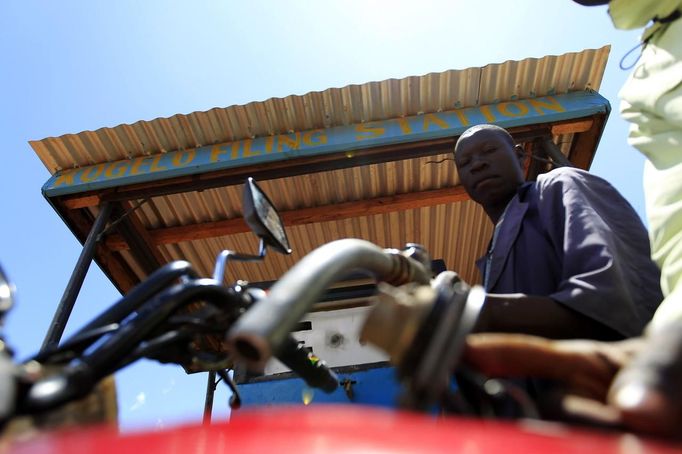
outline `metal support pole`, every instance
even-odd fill
[[[41,352],[58,345],[73,308],[94,255],[95,247],[100,235],[104,228],[112,210],[111,205],[106,202],[101,205],[100,211],[89,233],[70,279],[65,289],[64,293],[55,313],[41,348]]]
[[[204,405],[203,424],[208,425],[211,423],[213,403],[216,386],[216,371],[209,371],[206,391],[205,406]]]

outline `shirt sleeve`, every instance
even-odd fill
[[[605,180],[583,171],[565,168],[541,176],[538,180],[540,194],[538,210],[546,230],[562,261],[561,278],[556,292],[549,297],[627,336],[633,336],[641,333],[661,299],[658,270],[650,259],[648,237],[645,228],[636,212],[622,196]]]

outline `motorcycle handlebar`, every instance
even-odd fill
[[[106,339],[91,352],[81,356],[74,364],[69,364],[57,373],[41,379],[31,386],[18,408],[19,413],[34,413],[51,409],[65,403],[87,395],[99,380],[126,364],[125,359],[140,343],[173,313],[181,307],[197,300],[202,300],[222,306],[235,297],[230,290],[212,279],[196,279],[190,282],[177,284],[156,295],[136,312],[135,317]]]
[[[385,250],[368,241],[356,239],[344,239],[328,243],[311,252],[287,272],[271,289],[267,297],[256,303],[234,324],[227,337],[232,352],[251,369],[261,369],[266,361],[284,344],[294,326],[310,309],[329,285],[355,270],[362,270],[374,274],[377,279],[396,285],[400,285],[410,282],[428,284],[431,277],[429,269],[421,263],[406,256],[395,250]]]

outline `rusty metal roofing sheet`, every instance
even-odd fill
[[[244,139],[318,128],[325,128],[473,106],[489,103],[589,89],[598,90],[610,47],[606,47],[561,55],[512,61],[475,68],[449,71],[329,89],[300,96],[295,95],[258,102],[163,118],[32,141],[31,145],[50,172],[105,162]]]

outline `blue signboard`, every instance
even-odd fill
[[[393,119],[242,140],[192,149],[177,151],[60,171],[53,175],[43,187],[44,194],[49,197],[152,181],[242,166],[295,158],[395,144],[458,136],[471,125],[483,123],[493,123],[505,128],[579,118],[599,113],[608,113],[610,109],[608,101],[597,93],[585,91],[553,96],[547,96]]]
[[[239,383],[239,389],[243,406],[291,404],[350,403],[388,407],[396,407],[401,388],[395,376],[395,369],[388,366],[364,369],[359,365],[356,371],[344,373],[338,373],[339,381],[344,384],[347,380],[350,386],[346,389],[342,384],[337,390],[330,394],[308,387],[302,379],[295,377],[283,379],[274,379],[251,383]]]

